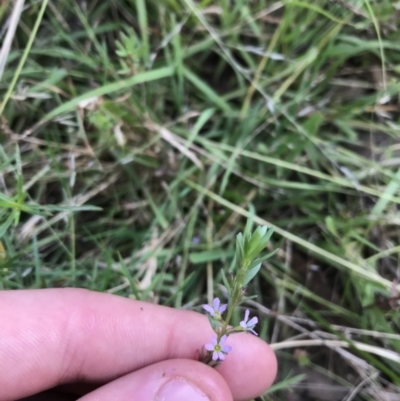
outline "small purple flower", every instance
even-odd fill
[[[221,361],[225,360],[225,355],[231,351],[232,347],[228,345],[224,345],[227,339],[227,335],[223,335],[220,340],[218,344],[217,340],[217,336],[213,336],[211,340],[211,343],[205,345],[205,347],[208,351],[213,352],[212,359],[212,360],[217,361],[218,359]]]
[[[192,239],[192,243],[195,244],[199,244],[201,242],[201,238],[197,236],[194,236]]]
[[[224,311],[226,310],[228,304],[220,305],[220,300],[219,298],[215,298],[213,301],[213,305],[212,307],[208,305],[202,305],[203,309],[205,309],[214,319],[221,320],[221,316]]]
[[[254,334],[257,335],[257,334],[253,329],[258,322],[258,318],[256,317],[254,317],[248,321],[249,317],[249,310],[246,310],[244,320],[240,322],[240,326],[246,331],[250,331]]]

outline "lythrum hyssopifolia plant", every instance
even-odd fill
[[[228,304],[221,304],[220,298],[215,298],[212,305],[203,305],[215,334],[211,339],[211,342],[205,345],[201,353],[201,360],[205,363],[211,366],[215,366],[225,360],[225,356],[231,351],[232,347],[227,344],[227,340],[230,335],[241,332],[250,332],[257,336],[254,328],[258,321],[257,317],[250,318],[250,312],[246,309],[244,317],[238,326],[231,326],[230,324],[235,308],[249,299],[255,297],[247,296],[246,291],[246,287],[251,280],[256,276],[260,269],[262,262],[271,257],[276,251],[270,253],[264,256],[259,257],[259,255],[266,246],[273,232],[273,228],[264,227],[258,227],[253,233],[250,221],[246,227],[244,234],[239,233],[236,238],[235,266],[234,270],[228,277],[223,270],[221,272],[224,284],[226,288],[228,296]]]

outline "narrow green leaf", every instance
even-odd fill
[[[164,67],[159,69],[146,72],[140,73],[129,78],[108,84],[87,92],[59,106],[46,115],[39,124],[49,121],[62,114],[75,110],[82,101],[92,98],[108,95],[116,91],[129,89],[131,87],[142,83],[154,81],[174,75],[174,67]]]
[[[8,228],[11,226],[14,219],[14,214],[12,213],[10,213],[7,218],[0,226],[0,238],[2,238],[5,234]]]
[[[254,207],[250,207],[252,208],[249,208],[249,212],[250,216],[247,220],[246,225],[244,232],[244,237],[246,238],[250,238],[254,223],[254,216],[255,214]]]
[[[388,184],[383,192],[386,196],[384,197],[380,197],[371,211],[371,215],[376,216],[381,216],[384,211],[390,202],[389,199],[398,193],[398,190],[400,186],[400,170],[399,168],[393,180]]]
[[[273,251],[262,257],[255,259],[249,267],[249,269],[253,268],[255,266],[259,263],[261,263],[266,260],[273,256],[279,249],[280,248],[278,248]]]
[[[146,64],[149,62],[150,58],[149,32],[148,25],[146,3],[144,0],[136,0],[136,6],[138,14],[139,25],[141,34],[141,38],[144,48],[146,59]]]
[[[231,296],[231,292],[232,293],[230,284],[227,278],[223,269],[221,269],[221,274],[223,282],[228,292],[229,296]]]
[[[233,251],[225,251],[218,249],[213,249],[215,250],[211,250],[200,252],[195,252],[190,254],[190,261],[195,264],[199,264],[204,263],[211,261],[229,258],[230,257],[234,255]]]
[[[243,286],[245,286],[253,279],[260,269],[261,267],[261,263],[260,263],[255,266],[247,271],[243,282]]]
[[[262,236],[261,241],[262,242],[266,245],[269,240],[274,232],[274,227],[271,227],[263,226],[267,228],[267,229],[266,233]]]

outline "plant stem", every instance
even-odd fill
[[[240,290],[241,288],[237,282],[236,283],[235,290],[233,295],[232,298],[232,303],[228,310],[228,313],[226,319],[224,320],[224,324],[222,329],[220,331],[217,336],[217,342],[219,343],[222,336],[226,334],[228,326],[233,314],[233,312],[238,303],[240,299]]]

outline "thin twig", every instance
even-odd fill
[[[283,342],[272,344],[270,345],[273,350],[277,350],[281,349],[301,347],[320,346],[328,346],[333,347],[346,348],[350,347],[350,344],[344,341],[335,340],[313,339],[311,340],[283,341]],[[393,361],[400,363],[400,354],[395,352],[374,346],[369,345],[358,342],[352,342],[352,345],[359,350],[371,353]]]

